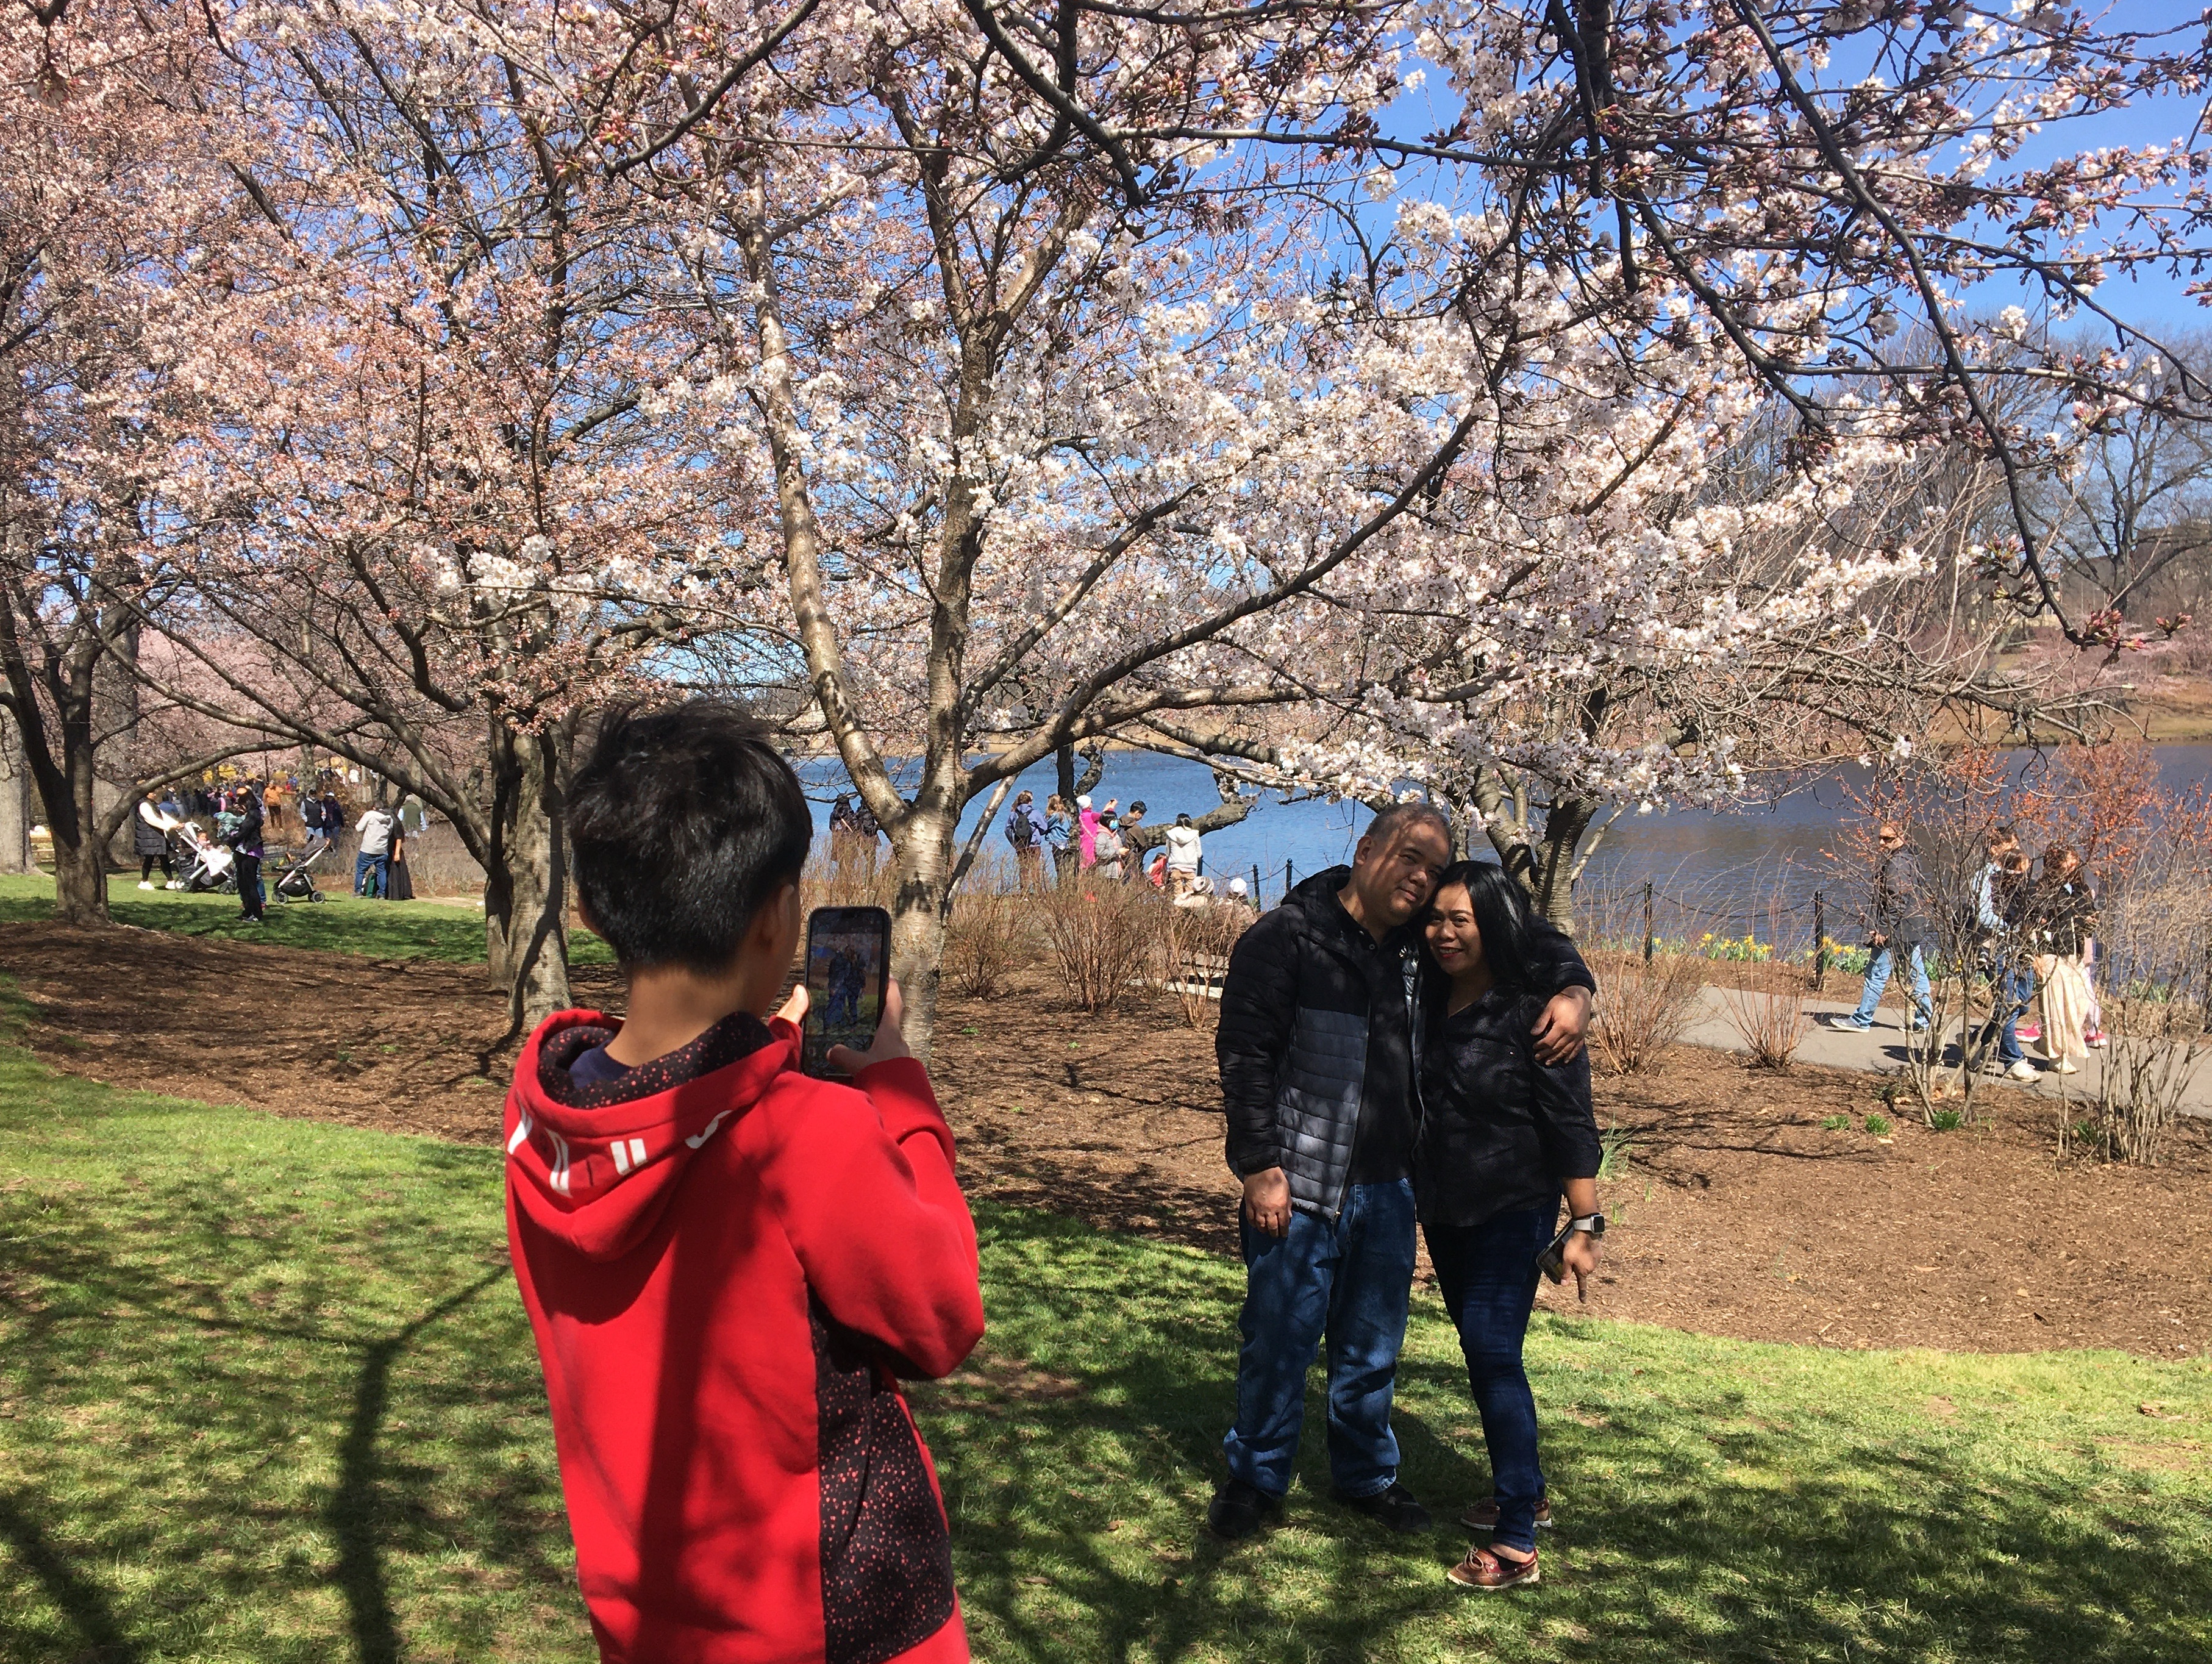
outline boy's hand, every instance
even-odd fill
[[[902,1034],[902,996],[896,979],[887,979],[879,1022],[870,1048],[863,1054],[842,1045],[830,1048],[826,1060],[830,1067],[852,1077],[869,1066],[895,1059],[912,1057]]]
[[[775,1017],[787,1020],[794,1025],[802,1027],[811,1003],[806,987],[802,981],[796,984],[782,1005],[773,1014]]]

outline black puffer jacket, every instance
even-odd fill
[[[1227,1162],[1240,1177],[1279,1165],[1286,1174],[1294,1207],[1334,1219],[1358,1162],[1405,1176],[1420,1120],[1414,1084],[1425,983],[1419,931],[1410,925],[1377,943],[1347,914],[1337,897],[1351,871],[1340,865],[1305,880],[1239,938],[1224,981],[1217,1048],[1228,1127]],[[1595,987],[1586,967],[1565,935],[1544,932],[1536,976],[1551,981],[1546,996],[1568,986]]]
[[[1464,1227],[1480,1224],[1497,1214],[1557,1200],[1563,1179],[1595,1176],[1602,1153],[1592,1108],[1590,1066],[1586,1051],[1563,1065],[1550,1067],[1536,1061],[1529,1033],[1544,1001],[1533,993],[1498,988],[1449,1016],[1437,1003],[1422,1048],[1421,1101],[1425,1113],[1415,1154],[1414,1181],[1418,1215],[1425,1226]]]

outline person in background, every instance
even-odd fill
[[[1459,1335],[1490,1458],[1494,1495],[1469,1507],[1462,1522],[1490,1540],[1446,1573],[1460,1587],[1493,1591],[1540,1582],[1534,1529],[1550,1515],[1523,1347],[1543,1254],[1556,1235],[1563,1193],[1570,1213],[1563,1257],[1584,1298],[1606,1223],[1595,1188],[1601,1153],[1586,1053],[1553,1065],[1539,1061],[1530,1035],[1554,973],[1532,951],[1536,924],[1522,887],[1495,864],[1462,861],[1443,872],[1424,931],[1430,963],[1441,973],[1422,1020],[1429,1026],[1419,1062],[1421,1120],[1412,1162],[1415,1204],[1444,1303]]]
[[[1045,842],[1051,853],[1055,884],[1065,884],[1073,869],[1078,853],[1073,845],[1074,824],[1073,812],[1065,799],[1056,793],[1048,798],[1046,821]]]
[[[1109,808],[1098,817],[1092,841],[1092,852],[1095,869],[1104,879],[1119,880],[1123,877],[1124,847],[1117,829],[1118,814]]]
[[[1222,902],[1224,906],[1237,908],[1250,913],[1256,911],[1244,879],[1240,877],[1231,879]]]
[[[1296,1467],[1310,1365],[1326,1339],[1329,1466],[1336,1500],[1396,1533],[1426,1531],[1431,1516],[1398,1478],[1399,1448],[1389,1419],[1417,1254],[1412,1161],[1419,1116],[1416,1078],[1425,991],[1419,924],[1453,853],[1449,824],[1434,806],[1408,802],[1378,813],[1356,846],[1353,862],[1310,877],[1239,937],[1224,984],[1216,1049],[1227,1120],[1226,1159],[1243,1183],[1239,1240],[1247,1273],[1234,1421],[1222,1444],[1229,1475],[1208,1507],[1208,1529],[1226,1540],[1250,1538],[1280,1509]],[[1532,938],[1544,963],[1533,979],[1544,1004],[1532,1045],[1547,1065],[1564,1061],[1582,1048],[1593,981],[1569,939],[1551,931]]]
[[[416,896],[410,872],[405,856],[408,827],[404,813],[395,817],[392,829],[385,874],[384,899],[397,902],[412,901]]]
[[[1997,911],[2014,938],[2025,941],[2035,902],[2036,882],[2030,860],[2023,851],[2016,848],[2006,852],[2000,860],[2001,871],[1991,887]],[[2033,1011],[2014,1022],[2014,1035],[2024,1045],[2040,1039],[2039,1018]]]
[[[1206,912],[1219,904],[1210,878],[1201,877],[1192,879],[1188,888],[1180,895],[1174,897],[1170,904],[1176,908],[1194,912]]]
[[[841,794],[833,805],[829,816],[831,860],[836,864],[842,865],[859,856],[866,840],[862,832],[853,798],[848,794]]]
[[[234,853],[237,887],[243,922],[258,925],[264,922],[265,896],[259,871],[264,849],[264,820],[258,799],[250,782],[245,782],[232,793],[234,825],[224,841]]]
[[[394,823],[393,816],[380,805],[369,805],[355,825],[361,839],[354,881],[356,895],[365,897],[381,897],[386,892],[391,840]]]
[[[1182,895],[1200,873],[1202,861],[1202,840],[1188,813],[1178,813],[1174,824],[1165,830],[1164,841],[1166,853],[1166,884],[1170,895]]]
[[[2042,1051],[2060,1075],[2079,1072],[2075,1060],[2087,1054],[2087,1035],[2089,1024],[2089,991],[2082,951],[2097,927],[2094,902],[2075,853],[2068,846],[2052,845],[2044,853],[2040,878],[2029,908],[2028,943],[2038,981]]]
[[[1020,890],[1031,894],[1043,889],[1042,857],[1048,830],[1047,819],[1036,809],[1033,793],[1025,789],[1018,793],[1004,828],[1005,835],[1016,857]]]
[[[1096,865],[1096,840],[1100,817],[1089,794],[1077,797],[1078,825],[1079,870],[1088,871]]]
[[[1929,932],[1920,895],[1920,878],[1899,824],[1883,821],[1876,828],[1878,859],[1869,893],[1866,943],[1871,955],[1857,1008],[1851,1013],[1830,1018],[1830,1027],[1862,1031],[1871,1029],[1884,992],[1901,955],[1909,971],[1912,1007],[1910,1021],[1913,1032],[1924,1031],[1931,1019],[1931,990],[1922,946]]]
[[[174,888],[175,871],[171,843],[179,823],[158,791],[148,791],[137,806],[133,817],[134,851],[141,859],[142,876],[137,887],[146,891],[155,889],[150,875],[157,862],[163,872],[166,887]]]
[[[1996,1047],[1987,1069],[2017,1082],[2033,1080],[2038,1073],[2021,1045],[2016,1026],[2034,995],[2034,984],[2018,920],[2006,918],[2002,901],[2005,856],[2019,853],[2019,840],[2010,825],[1993,826],[1984,845],[1988,859],[1975,878],[1972,899],[1975,927],[1992,975],[1992,1011],[1980,1035],[1984,1048],[1994,1033]]]

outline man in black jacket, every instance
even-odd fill
[[[1250,1536],[1277,1508],[1291,1477],[1303,1416],[1306,1373],[1324,1333],[1328,1340],[1330,1461],[1336,1497],[1396,1531],[1426,1530],[1430,1516],[1397,1479],[1398,1449],[1389,1420],[1415,1259],[1415,1215],[1409,1172],[1420,1111],[1416,1084],[1423,981],[1419,922],[1453,850],[1448,823],[1427,805],[1401,805],[1378,814],[1357,847],[1353,864],[1310,878],[1238,940],[1224,983],[1217,1048],[1228,1122],[1227,1159],[1244,1183],[1240,1228],[1249,1289],[1241,1317],[1237,1421],[1223,1442],[1231,1476],[1209,1508],[1209,1528],[1227,1540]],[[1536,1029],[1539,1055],[1559,1061],[1579,1048],[1595,985],[1569,942],[1555,934],[1553,994]]]

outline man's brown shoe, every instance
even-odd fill
[[[1462,1588],[1489,1591],[1538,1584],[1540,1579],[1538,1555],[1534,1551],[1525,1561],[1515,1561],[1486,1549],[1472,1549],[1466,1558],[1446,1572],[1448,1579]]]
[[[1496,1497],[1483,1499],[1469,1505],[1460,1516],[1460,1523],[1471,1532],[1486,1533],[1495,1529],[1499,1515],[1499,1508]],[[1538,1501],[1534,1522],[1538,1528],[1550,1528],[1554,1522],[1547,1497]]]

